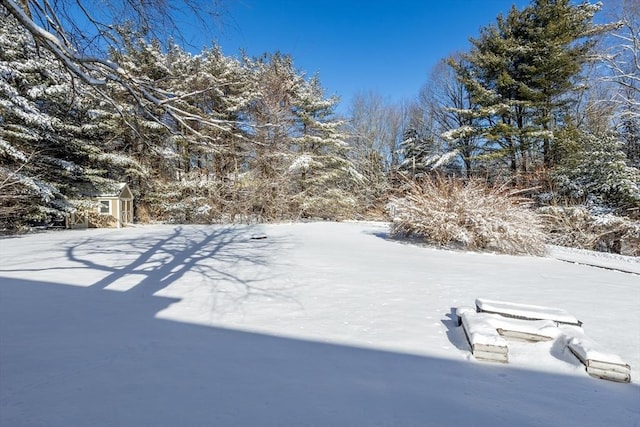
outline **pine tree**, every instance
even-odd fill
[[[1,200],[4,226],[17,226],[27,221],[44,219],[61,216],[77,207],[75,202],[88,187],[97,188],[111,185],[114,181],[108,177],[106,172],[114,159],[109,157],[101,145],[100,128],[97,118],[99,114],[87,97],[83,85],[73,81],[57,60],[48,51],[38,49],[30,34],[17,24],[11,16],[5,16],[0,31],[0,167],[3,185],[7,190]]]
[[[433,167],[439,156],[434,151],[435,144],[432,140],[428,140],[422,137],[419,132],[415,127],[408,127],[403,134],[403,140],[400,147],[403,160],[399,167],[400,171],[408,173],[411,176],[416,178],[421,177],[428,173]]]
[[[587,3],[573,5],[567,0],[535,0],[530,6],[520,11],[513,7],[506,17],[498,16],[496,24],[482,29],[480,37],[471,41],[473,45],[471,52],[463,56],[464,62],[457,65],[456,71],[472,96],[473,102],[479,105],[472,118],[482,123],[481,134],[486,141],[487,148],[493,147],[494,156],[506,158],[512,171],[525,170],[540,160],[550,165],[554,129],[565,121],[566,107],[572,100],[571,93],[578,90],[576,81],[593,48],[591,36],[606,31],[610,27],[593,25],[593,17],[600,6]]]
[[[532,126],[532,102],[523,96],[523,73],[520,65],[526,44],[517,38],[514,30],[518,23],[521,13],[514,6],[506,17],[499,16],[496,24],[484,28],[479,39],[472,39],[473,49],[469,54],[463,56],[464,62],[459,62],[457,71],[472,97],[473,103],[479,105],[468,118],[477,123],[482,123],[482,135],[486,142],[485,146],[492,152],[493,156],[507,159],[512,172],[527,168],[530,140],[534,130]]]
[[[640,169],[640,115],[628,115],[623,117],[620,129],[620,135],[621,139],[624,144],[624,150],[630,165]]]
[[[318,79],[314,77],[301,83],[296,93],[293,108],[295,119],[294,135],[291,140],[293,156],[293,160],[288,169],[294,185],[294,199],[299,203],[302,216],[333,218],[346,218],[352,216],[357,204],[352,192],[355,184],[363,178],[355,170],[348,156],[349,146],[345,141],[347,136],[340,131],[344,123],[333,118],[333,110],[338,101],[335,97],[325,98],[322,88]]]
[[[553,170],[552,177],[556,184],[559,195],[592,205],[617,209],[623,212],[630,207],[636,209],[640,207],[640,169],[629,166],[624,151],[624,145],[616,135],[610,132],[603,134],[596,134],[583,131],[571,127],[560,132],[558,139],[559,149],[563,151],[560,156],[561,161]]]

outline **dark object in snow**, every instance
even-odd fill
[[[252,240],[260,240],[265,239],[267,238],[266,234],[254,234],[249,238]]]

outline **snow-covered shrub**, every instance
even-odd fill
[[[237,185],[230,193],[232,197],[227,204],[227,212],[233,215],[233,222],[266,222],[295,219],[297,215],[296,205],[293,201],[288,191],[289,187],[288,181],[281,176],[267,177],[253,171],[241,176]]]
[[[618,253],[633,256],[640,256],[640,221],[635,221],[608,213],[590,211],[584,206],[565,207],[557,206],[548,206],[537,209],[542,218],[548,243],[561,246]]]
[[[566,131],[559,137],[557,150],[560,160],[552,172],[551,177],[556,187],[557,195],[581,202],[585,201],[591,204],[614,208],[620,211],[640,206],[640,170],[629,165],[621,141],[613,134],[598,135],[576,131]]]
[[[198,179],[192,179],[179,182],[157,184],[156,188],[141,197],[136,210],[139,221],[145,222],[156,221],[174,223],[195,223],[206,224],[220,222],[221,214],[221,182]]]
[[[540,221],[536,214],[528,208],[524,200],[511,197],[502,190],[495,188],[487,188],[485,184],[479,181],[470,181],[466,183],[451,179],[426,180],[420,184],[411,184],[403,196],[392,198],[390,202],[393,219],[390,233],[395,236],[411,236],[425,239],[427,242],[442,246],[455,246],[473,250],[491,250],[504,253],[517,254],[540,254],[544,252],[544,236],[541,230]]]
[[[353,219],[356,215],[358,203],[355,197],[350,193],[340,189],[327,189],[322,195],[301,198],[300,203],[300,210],[301,216],[307,218],[331,220],[342,220]]]
[[[114,227],[117,225],[118,221],[116,217],[112,215],[99,214],[99,213],[94,211],[85,212],[88,216],[88,223],[90,228],[103,228]]]
[[[299,207],[291,198],[287,192],[287,184],[276,180],[258,179],[253,174],[247,173],[235,180],[203,179],[193,179],[170,183],[161,184],[153,191],[145,195],[139,203],[138,214],[142,213],[147,221],[156,221],[176,223],[254,223],[296,219],[299,213]]]
[[[215,202],[208,198],[197,196],[183,198],[174,202],[165,203],[164,207],[166,216],[165,221],[173,223],[208,224],[219,222],[220,215],[217,208],[213,206]]]

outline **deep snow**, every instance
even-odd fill
[[[389,240],[385,223],[312,223],[253,226],[145,226],[115,230],[72,230],[1,239],[0,243],[0,426],[176,426],[413,426],[443,425],[532,426],[639,426],[640,418],[640,276],[553,259],[446,251]],[[510,343],[509,365],[478,362],[473,359],[453,313],[454,307],[473,305],[476,297],[563,308],[581,320],[587,335],[632,366],[632,384],[618,384],[588,377],[579,361],[558,343]],[[250,239],[264,233],[267,239]]]

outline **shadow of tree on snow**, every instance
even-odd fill
[[[101,289],[106,289],[124,279],[128,282],[127,293],[151,295],[178,281],[188,273],[194,281],[207,284],[213,292],[233,294],[234,298],[241,299],[253,296],[263,296],[286,299],[291,297],[287,293],[288,287],[261,287],[260,282],[272,279],[269,265],[274,262],[285,263],[275,257],[274,252],[281,242],[274,238],[257,240],[252,239],[252,228],[243,226],[207,227],[188,227],[176,226],[170,234],[151,234],[129,238],[125,235],[118,235],[116,239],[110,240],[104,236],[97,238],[87,238],[69,245],[65,250],[67,259],[76,264],[105,275],[90,286]]]

